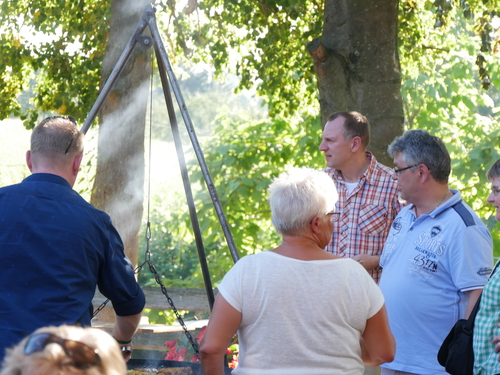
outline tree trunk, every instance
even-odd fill
[[[387,146],[394,138],[402,133],[404,117],[400,88],[400,69],[397,45],[398,21],[398,0],[325,0],[324,24],[322,37],[308,44],[308,50],[313,58],[318,81],[321,116],[323,127],[330,114],[339,111],[354,110],[366,115],[371,124],[371,143],[369,148],[384,165],[393,165],[387,154]]]
[[[138,261],[139,233],[142,219],[144,194],[144,134],[148,95],[149,80],[151,65],[151,51],[138,43],[100,113],[97,167],[91,200],[92,204],[108,213],[121,236],[125,246],[125,252],[135,266]],[[148,0],[113,0],[108,42],[102,68],[101,88],[106,81],[129,40],[136,29]]]

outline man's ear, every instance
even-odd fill
[[[29,149],[26,153],[26,163],[30,171],[31,173],[32,171],[33,166],[32,163],[31,156],[31,152]]]
[[[431,176],[430,171],[426,165],[422,164],[421,163],[418,167],[419,178],[422,183],[428,180]]]
[[[72,170],[73,175],[75,176],[78,174],[83,157],[83,153],[78,153],[80,154],[76,155],[73,161]]]
[[[358,136],[356,136],[351,139],[352,143],[353,141],[351,149],[353,153],[357,152],[362,146],[362,142],[360,137]]]

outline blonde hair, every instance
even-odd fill
[[[63,339],[74,340],[85,344],[92,348],[96,349],[100,359],[100,363],[87,369],[81,369],[71,366],[71,360],[60,345],[56,344],[48,344],[43,350],[26,355],[24,352],[24,348],[29,337],[27,337],[11,349],[7,349],[0,375],[125,375],[127,371],[126,363],[122,356],[120,348],[116,341],[107,333],[101,330],[94,328],[85,328],[74,326],[63,325],[58,327],[44,327],[35,331],[34,334],[45,332],[50,333]]]

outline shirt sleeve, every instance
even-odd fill
[[[145,297],[142,290],[136,281],[134,267],[124,252],[124,247],[121,238],[109,219],[107,221],[107,233],[108,237],[105,244],[104,255],[104,261],[99,273],[98,286],[99,291],[107,298],[111,300],[115,313],[119,316],[126,316],[138,314],[142,311],[145,305]]]
[[[246,257],[243,257],[230,269],[221,282],[218,286],[218,291],[231,306],[241,313],[242,311],[243,303],[241,289],[241,278],[243,265],[246,261]]]
[[[451,245],[452,251],[449,252],[450,260],[450,270],[452,279],[454,283],[460,291],[464,292],[469,290],[480,289],[484,286],[492,269],[493,259],[492,241],[491,236],[487,228],[482,225],[475,224],[466,227],[456,234],[454,241]]]

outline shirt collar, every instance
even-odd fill
[[[427,215],[433,218],[445,211],[449,208],[455,204],[460,202],[461,200],[461,195],[460,191],[453,189],[449,189],[452,193],[454,195],[447,200],[439,206],[437,207],[432,211],[427,214],[421,215],[421,217]],[[415,205],[411,204],[409,207],[410,212],[416,217],[415,212]]]
[[[49,182],[54,183],[71,188],[71,186],[68,181],[64,179],[64,178],[54,174],[44,173],[35,173],[25,178],[23,181],[34,181]]]
[[[375,157],[371,152],[367,151],[365,151],[366,158],[370,160],[370,162],[366,171],[360,176],[359,180],[361,180],[365,178],[368,184],[371,184],[371,180],[373,176],[377,162],[376,158]],[[340,170],[334,169],[333,168],[333,173],[336,179],[343,180],[342,174]]]

